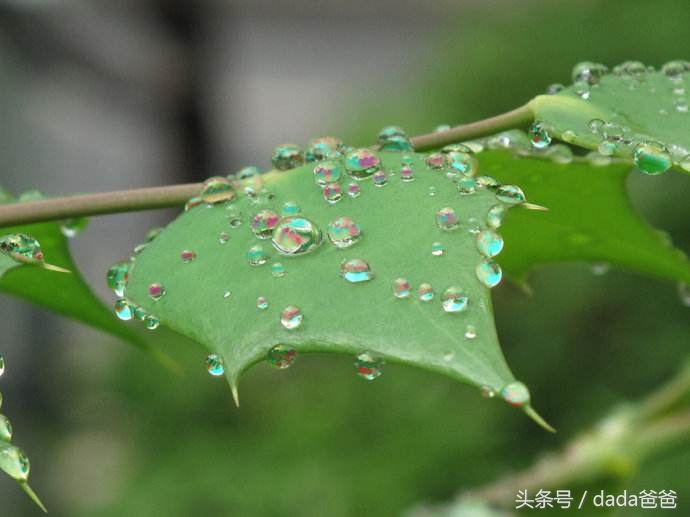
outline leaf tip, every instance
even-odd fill
[[[235,404],[239,409],[240,405],[240,404],[238,388],[237,384],[233,381],[231,384],[231,390],[233,398]]]
[[[522,410],[538,425],[547,431],[553,433],[557,433],[556,429],[551,426],[531,405],[525,405]]]
[[[528,210],[545,211],[549,211],[549,208],[544,206],[527,202],[526,203],[522,203],[520,206]]]
[[[46,508],[38,496],[28,484],[27,482],[19,482],[20,486],[29,497],[44,513],[48,513]]]

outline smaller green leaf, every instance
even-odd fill
[[[8,442],[0,440],[0,469],[17,481],[26,494],[33,500],[35,504],[45,512],[47,512],[45,507],[37,495],[31,488],[28,483],[30,467],[28,458],[22,450]]]

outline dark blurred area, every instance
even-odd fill
[[[313,516],[396,515],[421,502],[442,502],[465,488],[482,485],[530,464],[545,451],[557,449],[617,404],[637,399],[670,377],[688,356],[690,310],[679,302],[674,285],[614,270],[595,277],[586,263],[545,267],[531,276],[532,296],[507,283],[495,292],[497,322],[506,357],[517,377],[530,384],[537,407],[561,432],[548,436],[520,413],[445,378],[391,365],[380,380],[369,385],[352,374],[351,362],[341,357],[304,357],[287,373],[259,365],[243,379],[241,409],[234,408],[226,384],[212,381],[202,368],[203,349],[172,337],[165,350],[185,367],[182,377],[171,373],[141,351],[2,295],[0,299],[1,349],[8,367],[0,382],[4,411],[13,421],[16,441],[32,458],[31,482],[54,516],[145,516],[152,515]],[[169,1],[69,2],[57,0],[0,0],[0,185],[16,193],[36,186],[47,194],[101,191],[199,180],[252,164],[267,166],[273,145],[331,133],[366,145],[383,125],[400,124],[414,135],[439,125],[480,119],[516,107],[555,82],[569,83],[571,66],[582,59],[614,64],[632,58],[657,66],[672,59],[688,58],[690,6],[687,1],[563,1],[373,2]],[[142,239],[148,228],[167,223],[173,210],[94,218],[72,245],[78,264],[107,303],[113,301],[104,284],[104,271]],[[632,176],[628,186],[636,207],[682,249],[690,252],[690,177],[671,172],[661,177]],[[623,479],[607,479],[585,489],[676,489],[679,509],[690,507],[690,444],[686,443],[631,469]],[[9,478],[0,477],[0,516],[38,515],[38,511]],[[627,510],[619,515],[647,515],[649,510]]]

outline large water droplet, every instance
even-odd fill
[[[444,291],[441,298],[443,310],[448,313],[457,313],[465,311],[468,307],[469,303],[469,298],[465,293],[463,289],[457,286],[451,286]]]
[[[281,313],[280,317],[280,321],[283,327],[289,330],[293,330],[298,328],[302,324],[303,320],[303,315],[300,309],[296,306],[290,305],[284,309]]]
[[[386,143],[391,137],[396,137],[400,136],[405,137],[407,136],[405,132],[401,127],[392,125],[384,127],[379,133],[377,137],[378,143],[382,145]]]
[[[447,157],[450,168],[466,176],[475,176],[479,169],[479,164],[475,155],[470,152],[464,152],[455,151],[447,153]]]
[[[436,222],[438,227],[443,230],[452,230],[456,229],[459,225],[459,220],[456,212],[453,208],[449,207],[444,207],[437,212],[436,217]]]
[[[272,243],[275,249],[280,253],[284,255],[298,255],[310,252],[317,248],[322,243],[322,233],[315,223],[304,217],[298,216],[284,218],[273,232]]]
[[[152,300],[157,301],[161,299],[166,293],[166,289],[161,283],[155,282],[148,285],[148,292],[149,296]]]
[[[4,415],[0,413],[0,439],[6,442],[10,442],[12,437],[12,426],[8,418]]]
[[[349,152],[346,157],[345,166],[349,174],[354,178],[358,180],[368,179],[372,174],[380,169],[381,162],[378,156],[373,152],[366,148],[362,148]]]
[[[550,144],[552,139],[544,123],[540,121],[536,121],[530,126],[529,131],[530,141],[533,147],[537,149],[544,149]]]
[[[29,460],[25,453],[19,448],[10,444],[3,444],[0,448],[0,464],[5,472],[14,479],[18,481],[26,481],[28,478],[30,470],[30,465]]]
[[[347,248],[356,243],[359,239],[361,232],[359,225],[354,222],[350,217],[340,217],[329,223],[327,230],[327,234],[330,241],[333,245],[339,248]]]
[[[222,376],[224,373],[224,360],[220,355],[216,354],[211,354],[206,357],[205,364],[207,370],[211,375],[216,376]]]
[[[211,177],[204,182],[202,189],[199,195],[200,199],[205,203],[210,204],[215,204],[234,200],[236,197],[236,193],[232,185],[231,181],[223,177]]]
[[[267,239],[271,238],[275,229],[280,222],[280,216],[274,212],[266,209],[258,212],[251,220],[251,229],[255,236],[260,239]]]
[[[129,261],[123,261],[113,264],[108,271],[106,277],[108,287],[115,292],[116,295],[121,297],[124,296],[125,289],[128,281],[131,264]]]
[[[116,316],[121,320],[126,321],[130,321],[133,317],[133,308],[131,304],[125,299],[120,299],[115,302],[114,307]]]
[[[605,65],[597,63],[585,61],[586,62],[581,62],[575,65],[572,72],[572,79],[574,83],[579,82],[584,82],[590,85],[598,84],[602,76],[603,76],[610,70]]]
[[[402,152],[413,151],[414,149],[412,142],[405,136],[398,136],[390,136],[385,142],[381,144],[381,150],[385,151]]]
[[[407,279],[403,278],[398,278],[394,280],[392,290],[393,290],[393,294],[396,298],[401,299],[409,298],[411,292],[411,288],[410,283]]]
[[[21,233],[0,236],[0,251],[15,260],[21,262],[42,262],[44,258],[39,241],[33,237],[29,235]]]
[[[515,381],[501,388],[500,394],[505,401],[511,405],[519,407],[530,404],[530,394],[528,389],[522,382]]]
[[[478,232],[476,241],[478,250],[486,257],[493,257],[497,255],[502,251],[504,244],[502,237],[495,231],[489,229]]]
[[[370,381],[374,380],[382,374],[381,368],[385,362],[372,352],[366,351],[356,355],[354,364],[358,375],[363,378]]]
[[[431,284],[427,283],[422,283],[419,287],[417,293],[419,300],[424,302],[428,302],[434,299],[435,293]]]
[[[665,172],[671,167],[672,163],[671,157],[666,148],[661,142],[648,141],[637,145],[634,152],[634,162],[638,169],[642,172],[649,175],[656,175]]]
[[[314,177],[317,184],[323,187],[330,183],[338,182],[342,176],[342,168],[336,161],[324,161],[324,162],[317,164],[314,169]]]
[[[340,138],[329,136],[325,136],[319,137],[310,140],[307,151],[307,155],[310,160],[322,160],[333,157],[345,148],[343,142]]]
[[[273,151],[271,160],[274,167],[278,170],[282,171],[292,169],[301,166],[304,162],[304,156],[299,146],[292,144],[283,144],[275,147]]]
[[[500,283],[502,279],[502,270],[498,264],[491,260],[485,260],[478,264],[475,271],[477,277],[481,283],[490,288],[494,287]]]
[[[508,204],[519,204],[525,202],[526,198],[522,190],[518,186],[512,185],[502,185],[497,188],[496,192],[496,196],[498,200]]]
[[[344,260],[341,264],[340,269],[341,276],[348,282],[355,283],[365,282],[373,279],[375,275],[368,262],[362,259],[352,259],[348,260]]]
[[[270,349],[267,355],[267,359],[270,364],[280,369],[285,369],[291,367],[295,362],[297,358],[297,353],[295,349],[289,346],[280,344],[282,345],[277,345]]]
[[[249,264],[253,266],[260,266],[266,263],[268,259],[268,255],[262,246],[257,245],[251,247],[247,252],[246,256]]]

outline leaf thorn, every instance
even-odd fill
[[[541,205],[526,202],[519,205],[528,210],[545,211],[549,211],[549,208],[546,207]]]
[[[551,426],[543,417],[537,413],[531,405],[525,405],[522,410],[535,422],[541,427],[546,430],[552,433],[557,433],[556,429]]]

